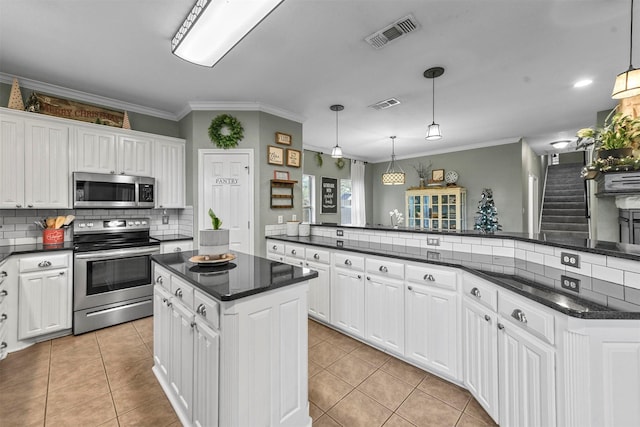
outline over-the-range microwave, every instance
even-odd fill
[[[79,172],[73,172],[73,186],[74,208],[154,208],[154,196],[155,178],[138,176]]]

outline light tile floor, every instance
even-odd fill
[[[151,371],[153,344],[152,317],[77,336],[69,336],[40,343],[10,355],[0,363],[0,423],[1,427],[25,426],[180,426],[179,421]],[[492,421],[469,394],[464,390],[313,321],[309,321],[309,391],[310,409],[314,427],[331,426],[355,427],[360,426],[477,426],[494,425]]]

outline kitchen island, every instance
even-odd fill
[[[307,340],[307,301],[308,281],[317,277],[315,271],[240,253],[233,254],[236,258],[226,263],[197,264],[189,261],[198,251],[154,255],[154,372],[184,426],[311,426],[308,399]]]

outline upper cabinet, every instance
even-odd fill
[[[185,142],[178,140],[158,139],[155,141],[154,152],[155,152],[153,165],[155,173],[157,191],[155,200],[157,208],[183,208],[185,205]]]
[[[76,160],[75,171],[115,174],[121,174],[145,176],[153,176],[152,164],[153,160],[152,153],[153,141],[149,138],[118,135],[112,132],[99,130],[87,127],[77,127],[76,132],[75,154]]]
[[[69,158],[70,154],[69,143],[69,127],[54,121],[26,118],[3,114],[0,119],[0,208],[10,209],[23,208],[70,208],[69,197]]]

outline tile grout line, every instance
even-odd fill
[[[109,396],[111,400],[114,410],[116,423],[120,426],[119,416],[118,412],[113,395],[113,391],[111,387],[111,382],[108,374],[106,368],[105,360],[104,359],[102,346],[99,341],[98,336],[94,331],[94,333],[100,354],[100,356],[105,376],[109,390]],[[106,420],[109,421],[111,420]]]
[[[49,344],[49,366],[47,380],[47,384],[44,409],[43,427],[47,426],[46,425],[47,419],[47,409],[49,397],[49,390],[51,378],[52,362],[52,340],[48,340]]]

